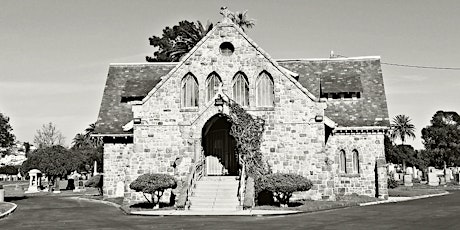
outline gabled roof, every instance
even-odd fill
[[[357,58],[316,59],[309,59],[277,60],[281,66],[299,74],[299,82],[312,93],[317,97],[320,97],[322,83],[326,82],[331,85],[325,88],[326,90],[344,92],[353,92],[360,87],[362,88],[361,98],[356,100],[328,100],[325,115],[342,127],[384,126],[389,126],[388,112],[383,79],[381,72],[380,57],[361,57]],[[349,84],[357,84],[353,86]]]
[[[111,64],[109,68],[107,79],[96,125],[94,133],[97,134],[131,134],[124,131],[122,127],[133,119],[131,108],[131,104],[122,102],[122,100],[128,101],[137,97],[143,97],[160,81],[161,77],[167,74],[177,63],[147,63],[143,64]]]

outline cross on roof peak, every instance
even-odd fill
[[[230,18],[233,14],[234,13],[229,10],[228,9],[226,6],[222,6],[224,7],[221,7],[220,12],[221,15],[223,15],[223,21],[226,22],[230,21]]]

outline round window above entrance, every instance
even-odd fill
[[[222,55],[226,56],[230,56],[234,51],[234,47],[232,43],[228,42],[223,42],[220,46],[220,51]]]

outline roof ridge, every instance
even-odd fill
[[[146,65],[177,65],[178,62],[148,62],[146,63],[109,63],[109,66],[129,66]]]
[[[381,57],[382,56],[359,56],[355,57],[350,57],[342,58],[344,57],[336,58],[292,58],[278,59],[274,59],[275,61],[280,62],[300,61],[337,61],[356,60],[360,60],[379,59],[380,61]]]

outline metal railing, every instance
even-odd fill
[[[187,179],[188,186],[186,194],[186,209],[189,209],[191,204],[190,205],[189,199],[193,194],[193,190],[196,186],[196,182],[202,178],[204,171],[204,162],[205,162],[203,157],[200,157],[192,168],[192,170]]]

